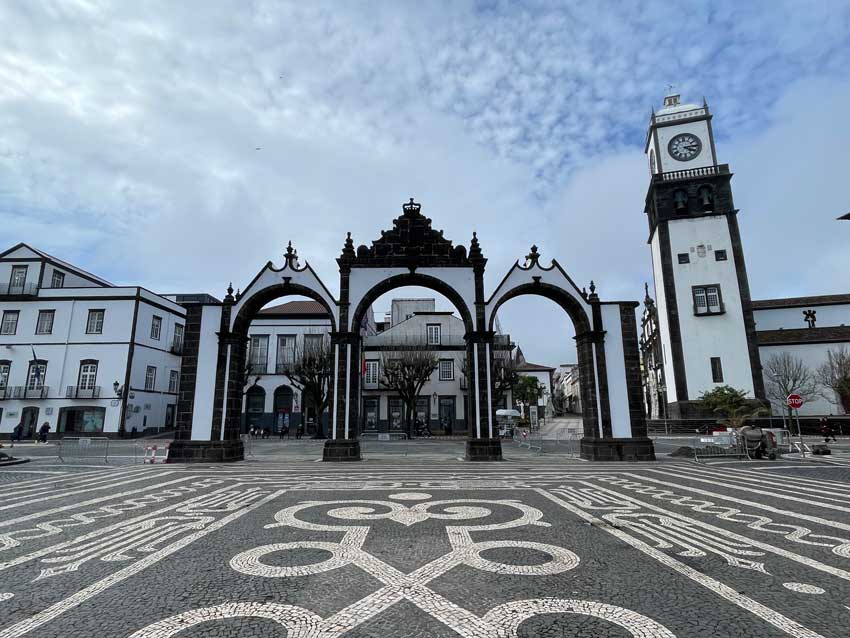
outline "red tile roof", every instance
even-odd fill
[[[318,315],[327,316],[328,314],[324,306],[319,302],[312,300],[295,300],[260,310],[258,315]]]

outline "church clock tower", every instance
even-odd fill
[[[645,145],[650,175],[645,211],[648,218],[658,320],[666,385],[667,418],[675,419],[715,416],[700,413],[697,401],[703,392],[725,384],[746,391],[751,398],[764,399],[764,389],[745,262],[731,187],[731,173],[727,164],[718,164],[708,104],[680,104],[680,95],[672,93],[665,96],[663,109],[652,113]]]

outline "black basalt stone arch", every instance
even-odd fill
[[[473,316],[463,296],[449,284],[438,278],[417,272],[394,275],[383,280],[374,286],[363,296],[355,310],[350,322],[350,326],[359,326],[367,310],[380,296],[397,288],[408,286],[418,286],[433,290],[445,296],[453,304],[460,314],[467,333],[474,332],[474,325]]]
[[[500,296],[496,306],[491,310],[488,329],[492,331],[498,310],[505,302],[520,296],[529,295],[536,295],[550,299],[560,306],[568,315],[574,325],[577,335],[590,332],[592,328],[590,319],[578,299],[561,287],[541,282],[519,284],[506,293]]]
[[[233,320],[231,334],[245,337],[252,320],[254,320],[259,311],[268,303],[276,299],[289,296],[305,296],[318,302],[326,309],[331,325],[331,331],[337,331],[336,322],[333,311],[321,294],[311,288],[297,284],[287,282],[264,288],[252,295],[239,311],[237,317]]]
[[[582,420],[585,437],[595,439],[600,435],[600,414],[598,397],[601,395],[603,407],[607,402],[606,387],[597,387],[596,366],[604,367],[604,355],[601,355],[600,360],[595,362],[594,343],[602,333],[594,330],[594,322],[588,315],[577,298],[567,290],[556,285],[536,281],[517,285],[500,296],[490,314],[488,329],[492,331],[499,308],[507,301],[521,296],[534,295],[548,298],[560,306],[567,314],[574,325],[577,355],[580,375],[583,381],[581,385]]]

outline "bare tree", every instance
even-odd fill
[[[406,408],[405,425],[409,436],[413,435],[413,418],[416,408],[416,402],[423,387],[429,380],[438,363],[438,359],[431,346],[427,345],[424,339],[408,338],[389,344],[390,349],[385,352],[381,359],[381,370],[380,383],[382,387],[395,391],[402,400]]]
[[[786,351],[768,357],[762,368],[767,380],[766,393],[771,402],[775,402],[784,407],[790,421],[791,415],[791,409],[786,407],[786,398],[791,394],[797,394],[807,400],[820,396],[818,379],[813,371],[799,358]]]
[[[288,361],[282,362],[282,371],[289,379],[292,385],[302,392],[302,412],[306,407],[308,400],[316,410],[317,429],[315,438],[326,438],[322,421],[322,417],[330,401],[330,384],[333,371],[333,361],[332,350],[327,334],[320,339],[305,340],[306,345],[294,348],[291,357],[287,357]]]
[[[828,388],[833,391],[834,397],[825,397],[832,402],[841,406],[846,414],[850,414],[850,350],[842,345],[835,349],[827,350],[827,360],[817,370],[817,379],[824,388]]]

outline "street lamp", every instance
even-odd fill
[[[118,397],[120,401],[119,406],[119,423],[118,434],[121,439],[126,432],[126,428],[124,419],[125,417],[125,387],[121,385],[119,381],[116,380],[113,384],[113,389],[116,397]]]

